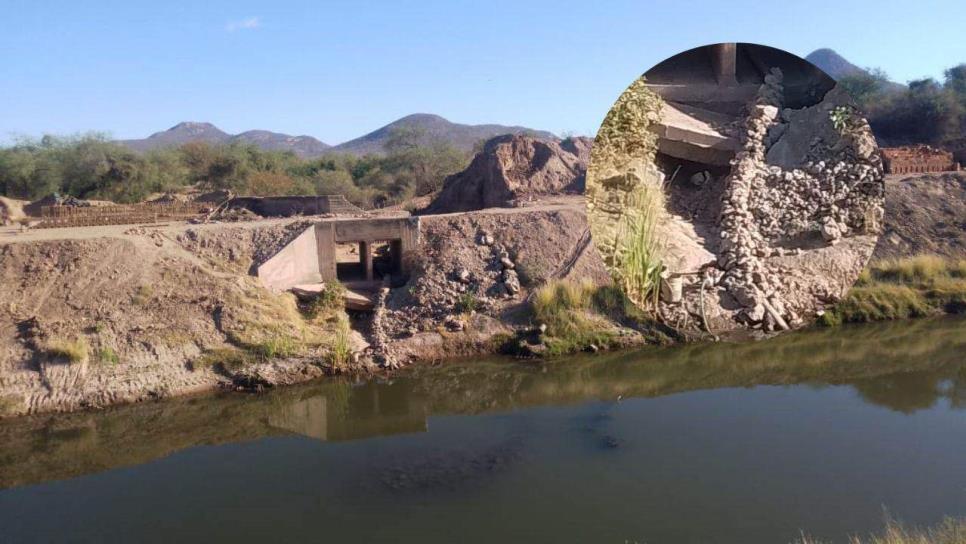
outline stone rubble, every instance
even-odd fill
[[[746,118],[741,147],[732,163],[731,173],[727,179],[720,219],[720,250],[717,264],[724,273],[718,281],[743,308],[739,315],[748,322],[761,324],[766,331],[787,327],[787,321],[797,322],[799,316],[789,311],[778,294],[784,271],[766,261],[767,257],[801,253],[801,248],[788,249],[781,246],[792,240],[815,233],[828,244],[834,244],[844,237],[854,233],[877,232],[881,219],[881,204],[883,196],[882,165],[873,145],[863,145],[867,131],[857,130],[854,135],[846,133],[837,149],[823,148],[824,142],[812,142],[817,156],[833,156],[834,160],[809,162],[802,168],[786,169],[766,163],[767,150],[784,132],[782,108],[782,72],[775,67],[767,76]]]

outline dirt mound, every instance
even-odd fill
[[[494,334],[508,331],[513,325],[520,325],[527,295],[535,288],[552,279],[590,279],[601,284],[609,283],[609,276],[590,239],[582,197],[571,197],[570,204],[507,210],[488,210],[472,213],[421,218],[421,244],[424,254],[406,286],[391,291],[386,302],[385,331],[401,363],[411,359],[430,359],[446,355],[459,355],[461,345],[483,342]],[[463,336],[454,338],[442,338],[445,334]]]
[[[584,187],[585,175],[592,141],[588,138],[578,137],[557,141],[520,135],[504,135],[489,140],[465,170],[446,178],[442,191],[422,213],[435,214],[476,210],[493,207],[507,207],[515,201],[526,200],[538,195],[563,194],[582,194]]]
[[[877,260],[921,254],[935,254],[948,257],[966,257],[966,172],[909,176],[888,176],[886,180],[884,230],[873,255],[873,260]]]

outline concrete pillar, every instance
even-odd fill
[[[329,222],[321,222],[316,224],[316,235],[319,269],[320,275],[323,281],[331,281],[337,279],[337,266],[335,236],[335,231],[333,223]]]
[[[371,248],[372,245],[370,241],[364,241],[359,243],[359,247],[361,262],[365,271],[365,278],[368,282],[374,280],[373,263]]]
[[[719,86],[737,86],[736,73],[736,56],[737,50],[736,43],[723,43],[712,46],[712,66],[716,80]]]

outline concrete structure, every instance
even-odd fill
[[[309,196],[282,196],[272,197],[240,196],[231,198],[228,204],[229,208],[245,208],[263,217],[286,217],[298,215],[345,214],[363,214],[363,210],[347,201],[343,195],[311,195]]]
[[[733,129],[736,121],[735,117],[678,103],[665,102],[660,121],[654,125],[654,131],[658,136],[658,150],[666,155],[677,158],[708,164],[727,166],[734,156],[739,145],[739,141]]]
[[[728,166],[738,147],[738,133],[747,103],[755,97],[766,76],[776,67],[782,69],[785,106],[796,109],[818,103],[835,85],[835,81],[806,61],[778,49],[746,43],[720,43],[690,50],[670,58],[655,66],[645,74],[648,88],[663,98],[665,102],[662,118],[653,128],[659,137],[658,152],[675,159],[722,167]]]
[[[386,242],[389,248],[387,268],[382,275],[405,276],[411,269],[419,235],[419,217],[407,217],[348,219],[335,218],[321,221],[306,229],[271,258],[258,267],[257,274],[266,287],[277,291],[290,289],[295,286],[338,280],[350,286],[365,288],[380,284],[382,279],[374,268],[373,247],[376,242]],[[356,267],[340,269],[337,254],[337,244],[358,244],[359,260]]]
[[[958,171],[960,167],[952,152],[924,145],[890,148],[882,148],[883,159],[887,172],[895,174],[922,173],[952,171]]]

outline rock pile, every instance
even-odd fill
[[[768,74],[746,119],[741,148],[734,159],[723,197],[720,221],[720,248],[717,265],[724,273],[710,280],[725,287],[743,309],[740,317],[751,323],[761,323],[764,329],[787,328],[787,322],[799,322],[799,316],[787,306],[779,293],[783,279],[782,269],[768,262],[767,258],[802,252],[800,248],[790,249],[796,240],[814,235],[830,245],[853,233],[877,232],[881,221],[881,205],[883,196],[882,167],[866,124],[843,117],[851,114],[850,110],[835,110],[845,120],[840,141],[830,146],[819,139],[813,142],[812,154],[831,158],[806,163],[804,167],[788,169],[769,164],[766,157],[769,147],[787,130],[782,109],[782,72],[776,68]]]

